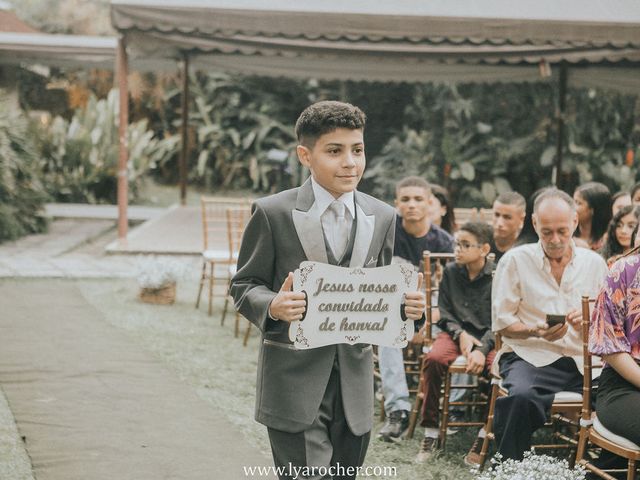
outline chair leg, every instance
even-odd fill
[[[407,438],[412,439],[413,437],[419,414],[422,407],[423,395],[422,397],[423,383],[423,377],[421,374],[418,387],[418,392],[416,396],[412,410],[410,414],[409,424],[406,436]]]
[[[494,425],[495,402],[497,398],[499,386],[497,383],[492,383],[487,418],[485,426],[485,435],[481,449],[480,458],[480,464],[479,469],[482,470],[485,464],[487,458],[489,443],[494,437],[493,429]]]
[[[439,439],[439,448],[444,451],[446,444],[446,433],[448,425],[449,415],[449,398],[451,390],[451,374],[448,370],[445,375],[445,380],[442,406],[442,410],[440,422]]]
[[[212,310],[213,296],[215,279],[214,272],[215,266],[214,262],[210,262],[210,267],[209,290],[209,300],[208,315],[211,316],[212,314]]]
[[[199,306],[201,295],[204,285],[204,283],[206,279],[206,262],[203,262],[201,276],[199,284],[199,288],[195,307],[197,309]]]
[[[636,478],[636,467],[635,460],[629,458],[628,463],[627,480],[635,480]]]
[[[250,335],[252,324],[247,319],[247,325],[244,336],[243,341],[243,346],[247,346]],[[238,312],[237,315],[239,316]]]

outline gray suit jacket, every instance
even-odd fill
[[[238,260],[238,271],[232,280],[231,294],[239,311],[262,331],[262,343],[259,356],[257,381],[256,420],[271,428],[293,433],[302,431],[311,425],[318,411],[337,353],[344,410],[349,427],[354,434],[361,435],[371,430],[373,413],[373,367],[371,346],[360,344],[350,346],[345,344],[333,345],[307,350],[295,350],[288,336],[289,322],[268,319],[268,308],[289,272],[293,272],[305,260],[328,263],[320,217],[314,202],[312,185],[310,179],[300,187],[282,192],[255,202],[250,220],[245,230]],[[388,205],[368,195],[356,191],[356,236],[350,267],[371,267],[389,265],[392,256],[395,227],[395,210]]]

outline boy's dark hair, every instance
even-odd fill
[[[395,191],[397,196],[400,189],[407,187],[417,187],[425,189],[429,193],[431,192],[431,188],[428,182],[424,179],[420,177],[416,176],[409,176],[404,178],[397,182]]]
[[[488,224],[484,222],[467,222],[460,227],[460,231],[465,231],[469,233],[474,236],[479,244],[490,244],[493,237],[493,228]]]
[[[309,106],[302,112],[296,122],[295,129],[295,133],[300,144],[312,149],[319,137],[340,128],[345,128],[354,130],[359,129],[364,130],[366,119],[365,113],[357,107],[348,103],[336,101],[320,101]]]
[[[501,203],[505,205],[513,205],[520,208],[524,212],[526,209],[526,201],[524,197],[520,193],[513,191],[501,193],[494,201]]]

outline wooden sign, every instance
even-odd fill
[[[303,320],[291,322],[289,336],[297,349],[306,349],[341,343],[353,344],[363,343],[403,348],[413,336],[414,328],[412,320],[403,321],[401,317],[401,307],[405,293],[417,290],[418,274],[411,265],[395,265],[373,268],[345,268],[322,263],[304,261],[294,273],[293,290],[305,292],[307,301],[307,310]]]

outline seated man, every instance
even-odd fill
[[[455,263],[448,264],[445,268],[440,286],[439,299],[440,319],[437,325],[443,330],[438,335],[425,359],[422,372],[423,377],[424,397],[422,408],[422,424],[425,428],[425,436],[415,462],[421,463],[428,459],[437,446],[438,432],[439,399],[442,382],[449,366],[462,354],[467,358],[467,372],[478,375],[488,368],[494,355],[493,349],[495,341],[491,328],[491,291],[493,264],[487,257],[490,252],[490,243],[492,236],[492,228],[484,222],[468,222],[462,226],[456,234],[455,250]],[[471,451],[465,458],[467,462],[478,463]]]
[[[546,422],[555,394],[561,391],[582,392],[581,295],[595,296],[607,274],[607,264],[598,254],[587,249],[576,247],[572,238],[578,222],[574,201],[567,193],[550,187],[539,194],[534,202],[533,225],[540,239],[538,243],[523,245],[507,251],[498,265],[493,284],[493,330],[503,336],[503,346],[496,359],[508,396],[496,400],[494,423],[498,449],[504,458],[521,459],[530,446],[532,433]],[[548,314],[563,315],[565,321],[552,326],[546,323]]]
[[[516,192],[506,192],[499,195],[493,203],[493,216],[492,220],[493,234],[491,245],[491,252],[495,254],[495,263],[497,263],[508,250],[519,244],[518,237],[523,227],[526,210],[526,202],[523,196]]]
[[[421,177],[407,177],[397,182],[395,203],[399,214],[396,223],[393,263],[410,263],[420,269],[424,250],[436,253],[449,253],[453,251],[453,238],[446,232],[430,221],[428,216],[431,194],[429,184]],[[385,402],[384,406],[387,419],[377,437],[386,441],[398,441],[407,428],[410,408],[409,393],[403,360],[402,349],[389,347],[379,347],[379,365]]]

